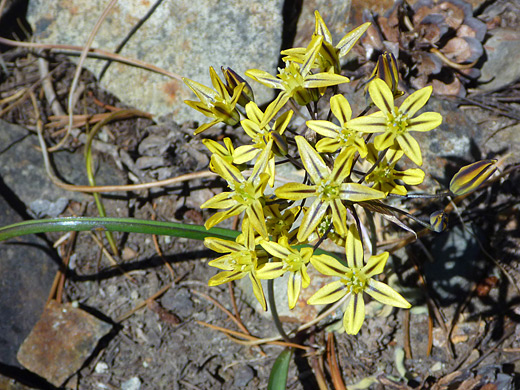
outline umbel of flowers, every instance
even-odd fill
[[[206,201],[201,207],[218,210],[205,222],[208,229],[231,217],[240,216],[242,233],[233,241],[207,237],[205,246],[223,255],[208,264],[222,270],[208,281],[210,285],[216,285],[248,276],[252,283],[254,294],[265,310],[267,305],[260,280],[277,278],[288,273],[288,306],[294,308],[302,290],[310,285],[309,266],[331,277],[331,282],[319,290],[308,300],[308,304],[329,304],[342,299],[346,301],[343,325],[348,334],[358,334],[365,317],[364,301],[367,296],[394,307],[409,308],[410,304],[395,290],[378,280],[389,256],[387,252],[365,255],[364,244],[370,237],[362,237],[369,229],[364,228],[364,209],[385,210],[384,200],[390,194],[407,195],[406,185],[418,185],[424,180],[424,173],[419,167],[400,171],[396,164],[406,157],[418,166],[422,165],[421,149],[412,133],[431,131],[441,124],[442,116],[434,112],[418,113],[431,96],[431,87],[422,88],[408,96],[399,104],[394,101],[403,93],[397,89],[398,74],[395,59],[388,53],[380,57],[380,61],[368,83],[367,92],[371,102],[368,110],[356,109],[369,114],[353,117],[353,111],[345,96],[335,93],[337,85],[349,82],[348,78],[340,74],[340,61],[369,27],[367,23],[346,34],[337,44],[332,43],[331,35],[320,14],[316,11],[315,31],[307,47],[290,49],[283,52],[285,65],[276,76],[254,68],[245,74],[256,81],[279,91],[277,96],[264,112],[255,103],[252,88],[244,79],[230,69],[223,69],[224,81],[210,68],[213,89],[187,79],[183,80],[200,100],[185,102],[211,119],[196,130],[196,135],[220,122],[242,129],[251,141],[247,144],[236,147],[229,138],[225,138],[223,144],[210,139],[202,140],[212,154],[210,168],[226,182],[229,189]],[[303,182],[291,182],[275,187],[277,162],[293,164],[305,172]],[[287,108],[289,101],[307,108],[311,115],[304,132],[298,134],[291,126],[293,111]],[[316,242],[329,237],[345,252],[343,263],[331,255],[315,254]],[[329,88],[333,93],[328,103],[331,113],[316,111],[318,101],[327,99]]]

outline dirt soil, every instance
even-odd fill
[[[78,302],[80,306],[114,324],[114,331],[102,341],[94,354],[67,384],[66,389],[266,389],[271,368],[282,347],[274,345],[255,347],[239,344],[221,332],[201,325],[205,323],[240,331],[215,301],[238,316],[251,334],[260,337],[278,336],[272,321],[247,304],[242,291],[234,286],[207,287],[207,280],[216,272],[205,264],[214,255],[198,241],[136,234],[114,234],[120,251],[117,267],[109,261],[88,231],[71,237],[55,250],[69,265],[60,300],[64,302]],[[479,226],[485,251],[480,251],[478,257],[487,264],[475,280],[464,280],[463,294],[452,300],[446,299],[424,278],[424,254],[435,250],[435,240],[429,236],[397,253],[393,264],[404,286],[417,296],[417,310],[411,313],[395,310],[368,317],[360,334],[355,337],[339,332],[334,333],[338,364],[345,384],[353,384],[368,378],[376,379],[364,389],[478,389],[493,390],[519,388],[520,326],[519,294],[515,287],[519,280],[518,173],[513,173],[503,186],[494,186],[464,203],[469,222]],[[116,150],[125,151],[135,165],[130,168],[126,162],[98,151],[93,154],[101,169],[107,165],[119,170],[126,183],[153,181],[206,169],[209,158],[199,139],[192,136],[195,123],[176,124],[163,117],[159,125],[147,119],[132,118],[109,124],[102,132],[103,139]],[[190,181],[163,188],[106,195],[103,200],[108,215],[201,224],[210,214],[199,210],[200,204],[222,189],[222,182],[214,179],[196,178]],[[287,389],[319,389],[317,370],[321,370],[332,389],[331,368],[331,360],[325,355],[328,320],[313,328],[298,341],[309,347],[307,353],[296,352],[289,373]],[[40,112],[46,124],[54,113],[41,88],[36,56],[23,49],[6,49],[2,56],[11,74],[0,81],[1,99],[22,87],[34,87]],[[90,114],[110,112],[110,106],[123,107],[118,101],[100,88],[92,75],[84,72],[80,81],[83,91],[77,103],[77,112]],[[58,99],[64,108],[74,68],[66,57],[42,53],[48,62]],[[15,107],[3,113],[2,120],[35,129],[35,115],[30,99],[24,99]],[[82,202],[70,202],[63,215],[98,216],[95,202],[90,198]],[[65,148],[72,153],[83,154],[82,142],[74,136]],[[518,123],[495,112],[495,126]],[[47,145],[56,144],[63,134],[46,131]],[[503,96],[520,96],[519,85],[498,92]],[[490,110],[475,106],[472,111],[476,118],[487,118]],[[426,201],[414,203],[418,216],[427,216]],[[234,135],[232,127],[210,133],[217,138]],[[520,105],[513,99],[507,103],[508,110],[520,116]],[[428,352],[429,326],[432,326],[433,349]],[[58,240],[62,233],[47,234],[51,242]],[[108,249],[105,235],[95,234]],[[238,312],[234,311],[230,290],[236,300]],[[20,379],[20,373],[14,372],[13,377]],[[37,149],[26,153],[40,153]],[[448,331],[452,342],[447,342]]]

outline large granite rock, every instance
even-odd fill
[[[208,66],[229,66],[241,74],[252,67],[272,72],[276,71],[282,35],[282,0],[268,0],[257,2],[238,0],[183,0],[179,1],[161,1],[152,14],[132,36],[120,52],[124,56],[141,60],[210,86]],[[183,100],[195,98],[192,93],[182,82],[144,70],[113,62],[101,81],[102,85],[125,103],[156,115],[172,114],[177,123],[203,118],[183,104]],[[30,0],[28,10],[28,19],[33,28],[36,42],[84,45],[97,20],[108,3],[106,0],[73,0],[62,2],[51,0]],[[137,0],[117,2],[97,34],[93,47],[114,51],[136,25],[157,2]],[[256,84],[254,88],[259,102],[265,102],[273,96],[273,91]],[[98,75],[107,61],[90,58],[86,63],[87,68]]]

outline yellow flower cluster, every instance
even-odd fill
[[[429,131],[440,125],[442,118],[439,113],[429,112],[416,115],[429,99],[432,91],[431,87],[424,88],[407,96],[398,108],[393,100],[403,94],[397,87],[398,75],[395,57],[388,53],[383,54],[369,82],[367,90],[371,99],[372,113],[353,118],[351,106],[343,95],[334,93],[337,85],[348,82],[348,78],[340,74],[340,58],[345,55],[368,28],[369,22],[350,32],[335,46],[321,15],[316,11],[315,32],[308,46],[283,51],[285,67],[275,76],[261,70],[253,69],[245,72],[250,78],[280,92],[264,112],[255,103],[252,89],[246,81],[230,69],[223,69],[225,82],[210,68],[213,90],[189,79],[184,80],[201,101],[186,101],[188,105],[213,119],[196,130],[196,135],[219,122],[234,126],[239,124],[251,142],[235,148],[230,138],[224,138],[224,144],[209,139],[203,141],[212,154],[210,168],[228,183],[229,190],[218,194],[204,203],[201,208],[218,209],[204,224],[208,229],[233,216],[242,216],[241,233],[235,241],[207,237],[205,246],[224,255],[208,263],[222,271],[210,279],[209,284],[216,285],[249,276],[256,297],[265,310],[267,305],[260,280],[277,278],[288,273],[288,306],[294,309],[302,290],[311,284],[308,267],[335,278],[309,298],[308,304],[328,304],[343,299],[347,300],[343,323],[347,333],[357,334],[365,318],[364,293],[385,304],[405,308],[411,306],[399,293],[374,277],[382,273],[389,254],[384,252],[365,259],[363,243],[369,241],[360,211],[364,209],[384,208],[383,200],[390,194],[407,195],[406,185],[418,185],[424,180],[424,172],[418,168],[399,171],[395,165],[405,156],[418,165],[422,164],[421,148],[411,134],[415,131]],[[275,184],[277,163],[289,163],[303,170],[305,177],[302,182],[290,182],[279,186]],[[289,100],[298,105],[307,107],[311,114],[305,133],[298,134],[291,126],[293,111],[285,108]],[[343,248],[346,260],[342,262],[327,254],[317,255],[310,244],[328,237]],[[312,103],[323,99],[328,88],[334,92],[329,101],[330,112],[326,119],[318,119],[321,114]]]

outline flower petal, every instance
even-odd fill
[[[387,132],[387,119],[386,115],[381,111],[373,114],[352,119],[348,122],[348,127],[353,130],[364,133],[370,133]]]
[[[230,184],[234,185],[235,182],[241,183],[245,180],[241,172],[235,167],[218,155],[213,154],[211,158],[211,163],[215,172],[223,178]]]
[[[260,123],[261,128],[265,127],[272,118],[279,112],[282,107],[286,104],[290,97],[285,91],[281,91],[272,103],[267,107],[262,120]]]
[[[331,175],[331,180],[337,183],[342,183],[346,177],[350,175],[353,161],[353,156],[356,150],[351,148],[345,148],[337,157],[334,163],[333,169]]]
[[[321,157],[313,147],[306,141],[304,137],[300,136],[296,136],[295,139],[297,144],[301,159],[313,183],[317,184],[321,180],[330,175],[330,171]]]
[[[332,219],[336,233],[343,237],[346,231],[346,227],[347,211],[345,207],[340,199],[334,199],[330,204],[332,215]]]
[[[262,237],[266,238],[268,237],[264,214],[263,213],[263,208],[260,200],[256,200],[246,209],[246,213],[250,222],[250,223],[254,230],[258,232]]]
[[[207,220],[204,225],[207,230],[224,220],[231,217],[239,214],[245,210],[246,206],[241,204],[237,204],[227,210],[216,213]]]
[[[281,261],[271,261],[273,262],[266,263],[261,266],[256,270],[256,274],[259,279],[273,279],[277,278],[281,276],[286,272],[284,267],[284,263]]]
[[[287,291],[288,297],[288,303],[289,309],[293,309],[297,302],[300,294],[302,282],[301,278],[301,274],[298,272],[290,272],[288,280],[288,287]]]
[[[410,158],[414,163],[420,166],[422,165],[422,156],[419,144],[409,133],[404,133],[396,137],[396,140],[406,156]]]
[[[410,185],[417,185],[422,183],[424,179],[425,175],[424,171],[418,168],[411,168],[413,169],[408,169],[404,171],[396,171],[394,172],[394,176],[398,179],[402,180],[405,184]]]
[[[409,120],[407,128],[407,131],[415,131],[424,132],[432,130],[439,126],[442,122],[442,115],[438,113],[434,112],[426,112],[418,116]]]
[[[316,199],[309,208],[306,212],[301,222],[298,232],[297,239],[301,242],[305,241],[309,236],[316,228],[319,224],[325,215],[328,209],[328,205],[320,201],[320,199]]]
[[[268,72],[256,69],[251,69],[247,71],[246,70],[245,75],[266,86],[272,88],[283,89],[282,84],[282,80],[268,73]]]
[[[411,304],[398,293],[393,289],[389,286],[381,282],[377,281],[373,279],[369,279],[368,286],[365,290],[365,292],[378,301],[382,303],[396,307],[406,308],[410,308]]]
[[[219,253],[228,253],[245,250],[246,248],[242,245],[234,241],[219,239],[221,238],[209,237],[204,238],[204,244],[207,248]]]
[[[254,274],[250,273],[249,272],[249,276],[252,284],[253,290],[253,292],[258,301],[261,305],[264,311],[267,310],[267,305],[262,286],[259,279]]]
[[[313,196],[316,192],[315,186],[313,186],[297,183],[287,183],[276,189],[275,190],[275,195],[280,198],[292,200],[298,200]]]
[[[204,85],[192,80],[186,78],[182,78],[183,82],[194,92],[201,102],[207,105],[209,105],[218,98],[217,92],[210,88]]]
[[[409,117],[413,117],[418,110],[424,106],[430,97],[432,93],[432,86],[428,86],[416,91],[407,97],[401,105],[399,111]]]
[[[330,106],[331,110],[336,118],[338,119],[340,124],[342,125],[350,120],[352,115],[352,111],[349,103],[347,99],[342,95],[338,94],[333,96],[330,100]]]
[[[392,113],[394,108],[394,99],[393,94],[389,87],[383,80],[376,78],[370,82],[368,88],[370,96],[374,104],[385,114]]]
[[[311,41],[307,47],[305,54],[304,61],[301,68],[301,75],[304,76],[308,75],[315,61],[315,59],[319,52],[323,41],[323,36],[318,35],[314,35]]]
[[[324,255],[316,255],[311,257],[310,261],[313,266],[321,273],[325,275],[330,276],[344,277],[345,273],[349,271],[349,268],[342,264],[335,258],[331,256],[322,254]]]
[[[257,149],[252,145],[242,145],[244,146],[240,146],[234,150],[233,157],[233,162],[237,164],[242,164],[252,160],[261,152],[261,149]]]
[[[370,278],[375,275],[381,274],[383,271],[389,256],[389,252],[382,252],[381,254],[372,256],[369,259],[366,265],[362,268],[362,272],[364,272],[366,276]]]
[[[223,284],[232,281],[243,278],[245,275],[245,273],[241,271],[235,270],[231,271],[227,271],[221,272],[215,275],[208,280],[208,285],[211,286],[215,286]]]
[[[306,88],[313,88],[326,87],[346,83],[350,81],[348,77],[330,73],[322,72],[323,73],[312,74],[308,75],[305,79],[303,86]]]
[[[289,256],[292,252],[289,248],[272,241],[262,240],[261,242],[260,240],[260,245],[272,256],[282,259],[284,259]]]
[[[363,185],[356,183],[345,183],[341,185],[340,196],[341,199],[356,202],[360,202],[375,199],[380,199],[385,198],[385,194],[382,192]]]
[[[347,294],[347,290],[344,284],[340,281],[336,281],[326,285],[319,290],[308,299],[307,303],[312,305],[317,304],[328,304],[333,303],[341,299]]]
[[[352,294],[344,314],[343,321],[343,325],[346,332],[348,334],[354,335],[358,333],[361,328],[365,318],[365,307],[363,298],[362,294]]]
[[[305,123],[309,128],[313,130],[317,133],[325,137],[333,138],[337,138],[338,134],[341,129],[339,126],[331,122],[323,120],[310,120]]]
[[[339,57],[343,57],[349,52],[354,45],[370,26],[372,24],[369,22],[367,22],[356,28],[344,36],[336,46],[339,51]]]
[[[395,133],[390,131],[386,131],[385,133],[379,135],[374,138],[374,145],[377,150],[382,151],[390,147],[394,144],[395,140]]]
[[[337,151],[341,145],[339,140],[337,139],[327,138],[323,138],[317,142],[315,147],[318,152],[323,153],[333,153]]]
[[[209,208],[224,209],[229,208],[236,204],[236,200],[230,199],[233,193],[231,192],[223,192],[216,195],[202,204],[199,208]]]
[[[355,224],[350,224],[348,229],[345,246],[347,262],[349,267],[354,268],[362,268],[364,265],[364,254],[363,245],[357,228]]]
[[[315,30],[314,34],[323,36],[324,40],[329,43],[332,43],[332,37],[329,30],[320,14],[316,9],[314,13],[315,17]]]

